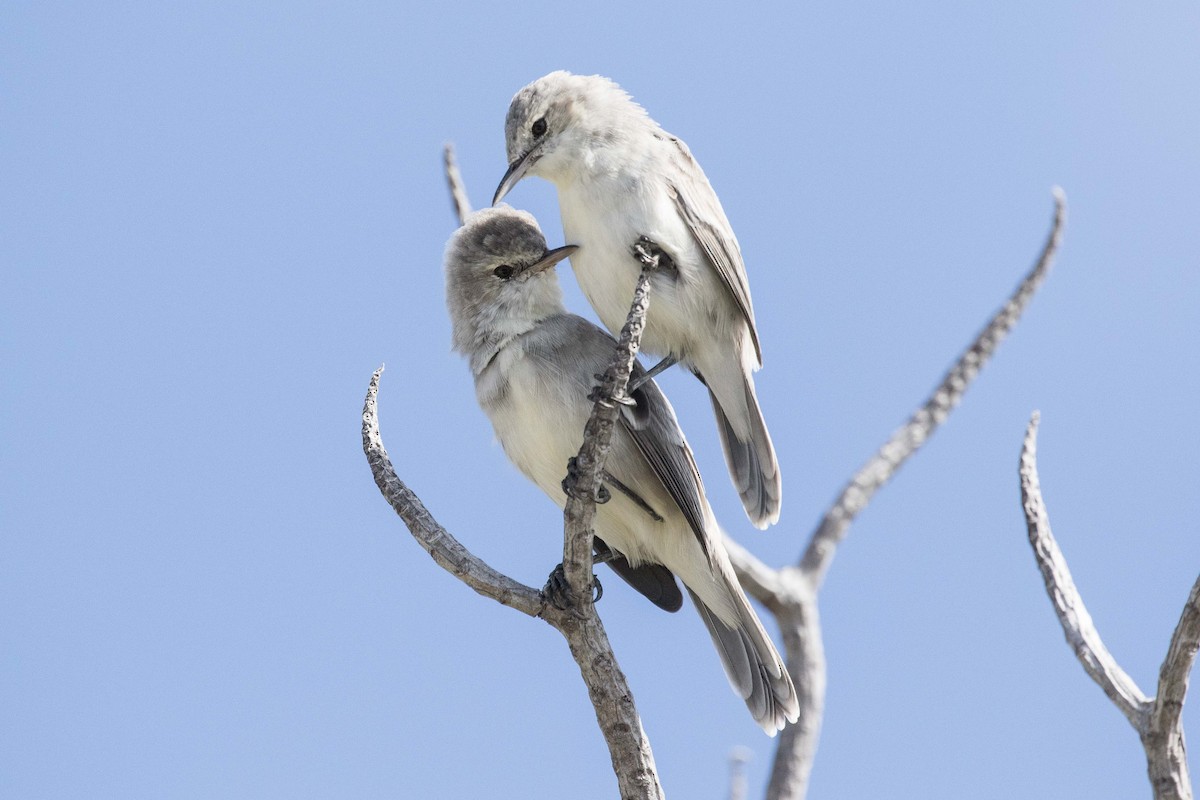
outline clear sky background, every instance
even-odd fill
[[[383,433],[398,471],[449,530],[500,570],[539,587],[562,553],[560,512],[507,463],[475,401],[467,364],[450,352],[440,258],[454,225],[439,158],[443,141],[454,140],[474,203],[486,203],[504,171],[503,116],[515,90],[554,68],[612,76],[693,149],[720,195],[745,252],[766,361],[757,386],[784,467],[783,521],[765,533],[747,524],[724,470],[704,390],[684,374],[663,381],[696,452],[715,509],[729,532],[773,565],[795,560],[811,528],[850,474],[912,411],[1031,264],[1051,223],[1051,186],[1063,185],[1071,205],[1064,249],[1043,290],[956,413],[851,529],[820,597],[830,671],[827,710],[811,797],[1149,797],[1139,740],[1065,646],[1026,542],[1015,467],[1031,410],[1042,410],[1041,473],[1052,522],[1099,629],[1118,660],[1149,693],[1200,560],[1197,450],[1200,443],[1200,11],[1194,3],[803,3],[769,10],[744,4],[314,4],[6,3],[0,18],[0,796],[16,798],[439,798],[614,797],[616,785],[577,670],[553,629],[478,597],[433,564],[378,495],[360,448],[360,407],[372,369],[385,362],[380,404]],[[611,577],[600,611],[634,689],[669,797],[723,798],[730,749],[750,746],[751,797],[760,796],[773,748],[730,689],[695,612],[665,615]],[[538,215],[552,245],[563,243],[552,185],[529,179],[508,200]],[[564,266],[568,306],[592,316]],[[1200,732],[1194,697],[1184,716],[1193,740]]]

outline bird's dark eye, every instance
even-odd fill
[[[546,133],[547,125],[545,118],[543,117],[537,120],[532,124],[531,131],[534,137],[541,137]]]
[[[506,280],[511,278],[515,271],[514,267],[507,264],[503,264],[493,269],[493,274],[497,277],[503,280]]]

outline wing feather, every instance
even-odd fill
[[[747,321],[759,366],[762,362],[761,348],[756,327],[745,266],[740,249],[729,222],[711,185],[685,143],[673,136],[669,140],[675,145],[674,158],[676,169],[672,171],[673,180],[668,182],[668,190],[674,201],[681,217],[688,226],[693,236],[722,280]]]

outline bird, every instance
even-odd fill
[[[571,261],[579,285],[602,323],[615,335],[625,320],[641,264],[630,257],[629,247],[639,239],[658,257],[661,268],[652,279],[653,302],[642,339],[645,352],[664,356],[651,375],[681,361],[708,388],[729,473],[749,519],[760,530],[778,521],[781,507],[781,479],[778,459],[758,402],[753,376],[763,363],[744,261],[736,238],[715,191],[684,141],[664,131],[625,91],[609,78],[555,71],[527,85],[512,98],[504,124],[508,167],[492,199],[497,204],[524,176],[539,176],[556,185],[565,239],[583,248]]]
[[[565,310],[554,265],[583,251],[573,244],[550,250],[534,216],[503,204],[473,212],[450,238],[445,251],[446,302],[452,325],[452,348],[468,360],[478,401],[508,459],[561,508],[567,501],[564,479],[570,459],[579,451],[593,402],[588,398],[615,351],[616,341],[600,327]],[[682,606],[679,577],[715,643],[728,679],[759,725],[772,736],[800,713],[795,688],[779,654],[740,587],[722,540],[724,535],[707,500],[694,458],[669,402],[653,380],[645,380],[633,391],[634,404],[622,404],[602,478],[609,499],[598,506],[594,526],[596,549],[621,576],[659,607],[674,612]],[[634,371],[635,380],[646,374],[639,364]]]

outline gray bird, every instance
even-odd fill
[[[473,213],[447,243],[445,259],[447,303],[452,323],[454,349],[469,360],[478,399],[510,461],[561,507],[567,502],[562,483],[569,459],[578,453],[592,403],[587,397],[614,354],[615,340],[593,324],[564,310],[554,265],[580,250],[575,245],[549,250],[533,215],[503,205]],[[696,465],[668,400],[651,379],[639,385],[614,432],[603,480],[611,498],[596,508],[596,548],[622,577],[663,609],[677,611],[683,600],[673,576],[681,578],[712,637],[733,688],[744,699],[757,723],[771,736],[799,714],[795,689],[778,653],[741,589],[722,543],[723,535],[707,501]],[[634,377],[646,375],[639,365]]]
[[[533,82],[513,96],[504,127],[509,167],[496,192],[496,203],[527,174],[542,177],[556,184],[566,240],[583,248],[571,261],[579,284],[604,325],[615,334],[623,326],[641,264],[630,255],[631,244],[641,239],[667,267],[652,278],[653,303],[643,337],[643,349],[665,357],[649,374],[653,375],[679,360],[708,387],[731,477],[750,520],[760,529],[779,520],[782,480],[776,454],[760,410],[752,375],[763,363],[745,268],[737,241],[715,192],[684,142],[666,132],[613,81],[599,76],[579,76],[558,70]]]

